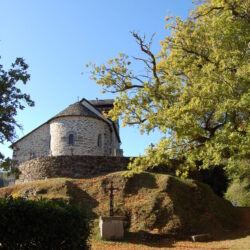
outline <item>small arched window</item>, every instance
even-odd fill
[[[72,134],[70,134],[68,138],[69,145],[73,145],[74,143],[74,135]]]
[[[98,147],[102,147],[102,135],[100,134],[98,135],[98,139],[97,143]]]

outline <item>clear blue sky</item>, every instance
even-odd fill
[[[97,98],[102,99],[115,97],[109,94],[102,95],[100,87],[90,80],[85,64],[90,61],[102,64],[112,57],[117,56],[121,51],[129,55],[139,55],[140,51],[129,32],[136,31],[149,37],[155,32],[153,52],[159,51],[159,42],[166,36],[165,23],[165,16],[171,13],[184,19],[193,7],[191,0],[79,0],[42,0],[38,1],[30,0],[0,0],[0,54],[2,58],[0,62],[6,70],[16,57],[23,57],[29,65],[29,71],[31,78],[27,86],[22,87],[23,91],[29,93],[36,104],[34,108],[29,107],[18,113],[17,119],[23,126],[23,131],[17,130],[18,139],[71,104],[77,101],[77,97],[91,99]],[[140,135],[138,128],[121,128],[122,147],[125,155],[137,155],[144,152],[145,148],[151,143],[156,143],[163,135],[156,132],[149,135]],[[0,146],[0,151],[10,157],[12,153],[8,148],[9,143]]]

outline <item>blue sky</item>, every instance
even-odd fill
[[[84,65],[90,61],[100,64],[105,63],[109,58],[117,56],[121,52],[131,55],[140,55],[139,48],[131,36],[129,31],[135,31],[142,35],[144,34],[149,38],[152,34],[156,33],[152,50],[156,53],[160,49],[159,40],[163,40],[167,32],[164,28],[166,15],[172,14],[185,18],[193,7],[191,0],[104,0],[76,0],[72,1],[66,0],[42,0],[38,1],[30,0],[0,0],[0,48],[1,62],[7,70],[16,57],[23,57],[29,65],[29,71],[31,78],[27,86],[22,87],[23,91],[30,94],[36,105],[32,108],[28,107],[23,111],[18,112],[17,120],[23,127],[23,131],[17,130],[18,139],[71,104],[77,101],[77,98],[96,99],[114,98],[111,94],[102,95],[100,87],[89,79],[89,74]],[[156,143],[163,135],[156,131],[148,135],[140,135],[138,128],[125,127],[120,130],[124,154],[128,156],[135,156],[143,153],[145,148],[151,143]],[[0,151],[7,156],[11,156],[11,150],[8,149],[9,143],[0,146]]]

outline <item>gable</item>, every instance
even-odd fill
[[[77,102],[68,106],[67,108],[60,112],[56,115],[30,132],[15,142],[9,148],[13,148],[14,145],[22,140],[37,130],[44,125],[49,123],[53,120],[61,117],[76,116],[82,116],[91,117],[102,120],[103,121],[109,125],[110,129],[114,130],[117,139],[120,144],[120,139],[119,134],[115,125],[112,121],[108,119],[92,104],[84,98],[79,102]]]

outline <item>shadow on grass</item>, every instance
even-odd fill
[[[148,173],[142,173],[138,175],[135,175],[127,180],[124,190],[125,195],[126,194],[130,194],[134,195],[138,194],[139,190],[143,188],[150,189],[154,189],[158,188],[155,176],[152,175]]]
[[[185,235],[189,236],[199,234],[205,234],[209,233],[211,236],[211,240],[220,241],[222,240],[242,238],[249,235],[250,223],[250,210],[245,210],[234,207],[227,201],[216,195],[208,185],[201,183],[195,182],[196,186],[194,187],[187,185],[182,182],[179,182],[177,178],[170,178],[166,190],[167,193],[173,203],[175,217],[176,215],[180,221],[179,229],[176,233],[179,235]],[[248,223],[245,223],[245,226],[240,222],[247,220],[248,218]]]
[[[125,235],[125,239],[122,241],[125,243],[130,243],[134,244],[143,245],[156,248],[169,247],[174,247],[174,243],[177,241],[170,235],[166,235],[152,234],[145,231],[141,231],[137,232],[126,232]]]
[[[223,233],[224,232],[219,232],[214,239],[214,241],[230,240],[234,240],[244,238],[248,236],[250,236],[250,207],[234,207],[235,212],[237,213],[236,216],[237,220],[236,221],[237,225],[235,229],[236,230],[228,230]]]
[[[95,219],[99,216],[97,214],[93,212],[93,209],[99,205],[99,203],[96,199],[92,198],[89,194],[81,189],[75,184],[70,181],[66,181],[67,193],[67,194],[69,197],[69,203],[74,205],[78,205],[84,209],[87,213],[89,218],[91,219]]]
[[[235,240],[242,239],[250,235],[250,208],[235,208],[230,203],[215,195],[207,185],[200,185],[196,188],[191,185],[181,182],[176,178],[170,178],[167,183],[166,187],[163,191],[167,193],[174,205],[174,214],[179,218],[180,226],[176,232],[173,235],[169,234],[152,234],[145,231],[142,231],[134,233],[127,233],[123,242],[130,243],[158,248],[167,247],[174,247],[174,242],[182,240],[191,241],[191,236],[197,234],[209,233],[211,236],[211,241],[216,241]],[[147,180],[143,183],[136,178],[132,179],[127,187],[126,193],[136,194],[142,187],[152,188],[156,187],[155,177],[145,174],[141,179]],[[156,224],[153,228],[159,228],[169,223],[166,214],[167,210],[161,204],[161,199],[159,199],[159,203],[156,209],[158,212]]]
[[[185,242],[189,241],[191,244],[191,238],[190,236],[178,235],[167,235],[151,234],[147,232],[143,231],[133,233],[129,232],[128,231],[125,235],[125,239],[120,242],[123,243],[128,243],[137,245],[150,247],[157,248],[176,248],[175,244],[179,241],[183,241]],[[234,231],[230,232],[228,231],[222,232],[217,235],[212,235],[211,239],[207,241],[207,243],[217,241],[217,242],[221,241],[230,240],[237,240],[242,239],[250,235],[250,230],[242,230],[238,231]]]

